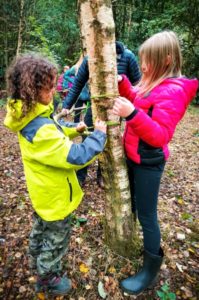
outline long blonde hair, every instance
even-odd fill
[[[144,73],[138,85],[139,89],[139,94],[145,94],[152,90],[155,87],[161,83],[165,78],[170,77],[177,77],[181,76],[182,57],[180,48],[179,41],[176,35],[173,31],[165,31],[155,34],[144,42],[141,46],[139,50],[139,54],[141,65],[143,60],[149,68],[149,74],[145,75]]]

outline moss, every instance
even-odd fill
[[[106,219],[104,217],[103,222],[105,238],[105,243],[109,246],[111,250],[117,253],[117,254],[127,258],[132,259],[139,256],[140,255],[141,243],[140,239],[137,234],[136,230],[134,230],[134,237],[132,234],[132,238],[130,241],[128,236],[127,238],[126,236],[126,241],[124,238],[123,240],[119,239],[119,237],[117,233],[112,231],[110,233],[110,228],[108,228]]]
[[[106,32],[107,37],[110,37],[114,35],[115,33],[115,27],[108,27],[110,28],[106,28],[105,32]]]
[[[118,239],[113,239],[113,236],[109,237],[105,235],[105,241],[108,246],[114,251],[118,254],[124,257],[126,257],[130,259],[132,259],[139,256],[140,254],[141,245],[140,241],[136,235],[132,241],[126,240],[122,240],[122,241],[117,238]]]

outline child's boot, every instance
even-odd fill
[[[71,289],[71,280],[69,279],[65,276],[61,277],[55,274],[45,278],[38,278],[36,285],[36,291],[37,293],[46,292],[49,294],[56,295],[63,295],[68,294]]]
[[[121,289],[125,292],[129,294],[133,294],[137,295],[139,294],[149,287],[154,284],[156,278],[161,266],[163,259],[163,251],[160,247],[159,255],[155,255],[147,251],[144,251],[144,257],[143,266],[139,272],[133,276],[131,276],[126,279],[121,281]]]

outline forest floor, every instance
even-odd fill
[[[158,298],[157,291],[165,290],[166,284],[171,292],[175,294],[177,299],[188,299],[195,300],[199,299],[199,272],[198,268],[199,262],[199,223],[198,218],[199,208],[199,109],[191,107],[178,127],[170,147],[171,154],[164,173],[159,198],[159,215],[162,234],[162,244],[165,254],[165,259],[155,288],[144,293],[138,297],[125,295],[119,289],[119,281],[137,270],[141,264],[141,256],[131,261],[112,252],[104,243],[103,227],[104,207],[104,191],[96,184],[96,162],[89,169],[89,176],[84,186],[85,198],[74,214],[74,225],[71,238],[69,251],[64,260],[64,267],[72,281],[73,291],[62,299],[75,300],[91,300],[110,299],[116,300],[129,299],[174,299],[171,295],[163,298],[166,292]],[[0,180],[0,299],[6,300],[15,299],[36,299],[34,292],[34,278],[29,269],[27,257],[28,239],[32,221],[32,210],[27,192],[17,137],[3,126],[3,121],[6,111],[1,107],[0,114],[0,128],[1,136],[0,157],[1,161],[0,168],[1,175]]]

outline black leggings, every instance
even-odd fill
[[[148,251],[153,254],[158,254],[159,252],[161,236],[160,231],[157,214],[157,210],[158,196],[161,177],[165,166],[165,162],[161,164],[153,166],[145,166],[136,164],[129,160],[127,160],[128,172],[129,177],[131,194],[132,204],[132,211],[137,213],[139,221],[142,227],[143,232],[144,244],[144,249]]]

